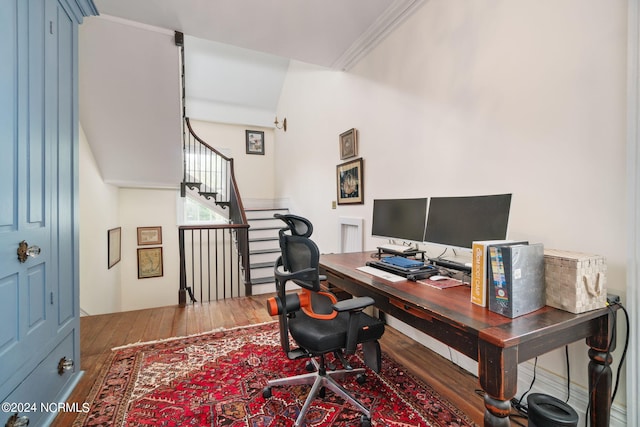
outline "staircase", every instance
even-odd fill
[[[288,209],[245,209],[238,188],[234,171],[234,159],[226,156],[202,140],[193,130],[184,106],[185,82],[183,35],[176,31],[176,45],[180,47],[182,63],[183,167],[183,177],[181,185],[181,196],[197,194],[203,204],[213,207],[227,219],[224,224],[179,227],[180,255],[180,277],[179,304],[185,306],[188,294],[192,302],[246,295],[275,292],[273,269],[280,252],[278,237],[278,231],[284,224],[272,216],[276,213],[287,213]]]
[[[280,209],[245,209],[247,221],[249,225],[249,264],[252,290],[254,294],[260,294],[264,293],[275,292],[275,284],[273,270],[277,259],[280,255],[278,232],[285,224],[280,220],[273,217],[275,213],[285,214],[289,212],[285,207]]]

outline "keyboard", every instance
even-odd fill
[[[471,273],[472,268],[470,264],[465,264],[453,261],[443,259],[439,258],[429,258],[429,261],[438,266],[445,267],[443,268],[451,269],[468,273]]]
[[[364,266],[356,268],[361,271],[386,280],[393,282],[405,281],[407,278],[392,273],[384,270],[378,269],[374,267],[370,266]]]

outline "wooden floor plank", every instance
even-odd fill
[[[184,308],[176,306],[85,317],[81,317],[81,368],[84,374],[68,401],[81,404],[87,401],[87,396],[102,367],[108,362],[112,347],[143,341],[149,341],[206,332],[217,329],[243,326],[277,320],[269,315],[266,308],[267,295],[238,298],[188,306]],[[475,422],[482,426],[484,411],[483,399],[474,391],[479,388],[477,378],[394,329],[389,326],[381,341],[382,349],[418,377],[431,385],[436,391],[463,411]],[[53,423],[52,427],[66,427],[72,424],[76,414],[62,412]],[[511,426],[519,426],[513,420]]]

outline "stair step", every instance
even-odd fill
[[[184,185],[192,189],[199,189],[202,184],[203,183],[197,182],[183,182],[183,186]]]
[[[266,249],[254,250],[250,250],[249,253],[251,255],[258,254],[275,253],[279,253],[280,251],[279,247],[278,249]]]
[[[269,283],[275,282],[275,280],[274,276],[269,276],[267,277],[255,278],[254,280],[252,277],[251,284],[254,285]]]
[[[207,199],[216,199],[218,193],[216,192],[199,192],[199,194]]]
[[[251,238],[250,237],[249,242],[257,242],[274,241],[279,241],[279,238],[277,237],[261,237],[259,238]]]
[[[248,208],[244,210],[246,211],[244,212],[287,212],[289,208]]]
[[[277,226],[279,227],[250,227],[249,230],[261,231],[262,230],[278,230],[284,227],[280,226]]]
[[[268,208],[264,209],[245,209],[245,212],[249,220],[254,220],[254,219],[258,220],[263,219],[274,219],[273,216],[275,213],[279,213],[284,214],[288,213],[288,209],[284,208]]]
[[[263,262],[250,264],[250,269],[256,269],[261,268],[274,267],[276,263],[277,262],[273,261],[271,262]]]

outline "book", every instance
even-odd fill
[[[471,303],[484,307],[487,307],[488,284],[489,276],[489,267],[488,263],[489,257],[489,249],[491,246],[518,243],[528,243],[526,242],[516,242],[512,240],[485,240],[483,241],[476,241],[472,242],[472,258],[471,281]]]
[[[545,305],[544,260],[544,248],[542,244],[517,244],[497,245],[489,247],[489,255],[490,261],[489,265],[491,282],[489,286],[488,307],[490,311],[512,318],[537,310]]]

